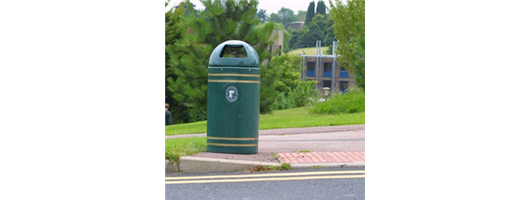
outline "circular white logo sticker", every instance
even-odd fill
[[[237,88],[233,86],[229,86],[226,90],[225,94],[227,101],[231,102],[231,103],[236,101],[238,97],[238,92]]]

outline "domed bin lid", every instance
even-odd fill
[[[258,54],[252,46],[247,43],[243,41],[235,40],[230,40],[222,43],[215,48],[212,53],[209,60],[209,66],[224,66],[245,67],[259,67],[260,63]],[[228,55],[227,48],[244,48],[246,53],[246,57],[241,57],[237,58],[225,57]]]

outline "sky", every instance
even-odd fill
[[[261,9],[265,9],[268,16],[269,14],[269,17],[272,12],[276,13],[283,7],[288,8],[294,11],[296,15],[297,11],[302,10],[307,11],[310,2],[314,1],[315,3],[315,10],[317,5],[318,0],[260,0],[258,6],[258,10]],[[196,4],[196,9],[200,10],[204,9],[204,7],[200,1],[198,0],[190,0],[195,6]],[[176,5],[182,1],[183,0],[171,0],[168,5]],[[326,2],[326,7],[329,8],[329,0],[324,0],[325,4]],[[342,0],[343,3],[347,0]],[[335,0],[332,1],[335,2]]]

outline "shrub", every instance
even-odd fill
[[[317,103],[311,108],[310,112],[317,114],[333,114],[346,113],[350,113],[365,112],[365,95],[364,90],[357,88],[353,88],[345,94],[335,94],[329,99],[323,102]]]

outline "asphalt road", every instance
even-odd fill
[[[165,193],[166,199],[202,199],[206,200],[213,199],[240,199],[244,200],[259,199],[301,199],[305,200],[318,199],[345,199],[349,200],[365,198],[365,188],[364,167],[350,167],[346,168],[297,169],[293,170],[283,171],[253,172],[234,172],[199,174],[186,174],[182,173],[172,174],[166,174],[166,184]]]

